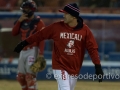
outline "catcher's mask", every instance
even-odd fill
[[[31,0],[29,0],[27,1],[22,3],[21,8],[20,6],[20,10],[22,10],[22,12],[28,14],[28,17],[31,17],[37,9],[37,6],[35,2]],[[29,9],[29,11],[27,10],[25,9]]]

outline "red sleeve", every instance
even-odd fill
[[[40,50],[39,54],[42,55],[44,54],[44,50],[45,44],[44,40],[40,42],[39,45]]]
[[[12,29],[12,35],[15,36],[19,34],[20,26],[21,23],[18,21],[17,21]]]
[[[42,40],[49,39],[53,39],[55,34],[54,33],[54,28],[53,30],[54,24],[52,24],[46,27],[41,30],[40,30],[34,34],[30,36],[25,40],[30,44],[34,42],[41,42]]]
[[[86,47],[91,58],[93,63],[96,64],[100,64],[100,60],[98,52],[98,46],[94,37],[92,33],[88,27],[87,26],[87,30],[86,43]]]
[[[44,51],[45,43],[43,39],[40,43],[39,41],[39,50],[40,48],[39,54],[42,55],[43,55]],[[38,31],[45,27],[45,25],[41,19],[37,26],[37,31]]]

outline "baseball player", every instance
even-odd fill
[[[97,79],[99,80],[97,81],[102,82],[103,71],[102,70],[98,53],[97,48],[98,50],[98,47],[94,37],[88,26],[84,23],[83,24],[83,20],[79,15],[79,9],[76,3],[71,3],[73,4],[67,4],[63,9],[59,10],[60,12],[64,13],[64,20],[62,21],[56,22],[48,26],[41,31],[40,31],[29,37],[25,40],[21,42],[15,47],[14,51],[19,53],[23,47],[24,47],[34,42],[35,41],[39,41],[47,39],[53,39],[54,41],[54,46],[52,60],[52,67],[54,76],[57,81],[58,85],[58,90],[74,90],[75,85],[77,80],[76,78],[78,75],[82,66],[84,56],[85,52],[85,49],[87,49],[95,66],[95,72],[96,76],[100,76],[102,77]]]
[[[22,90],[37,90],[36,81],[36,77],[37,73],[35,73],[30,70],[30,66],[32,65],[35,60],[37,56],[43,57],[44,45],[44,41],[40,41],[40,43],[38,42],[34,42],[27,46],[23,48],[21,52],[20,53],[18,64],[18,68],[17,79],[20,84],[22,88]],[[15,36],[19,34],[21,34],[21,39],[22,41],[36,32],[39,31],[45,26],[43,22],[39,16],[34,15],[35,10],[36,12],[37,7],[34,1],[30,0],[29,1],[23,2],[20,8],[22,11],[23,12],[19,19],[16,21],[12,30],[12,35]],[[40,51],[39,49],[40,47]]]

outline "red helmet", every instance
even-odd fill
[[[19,8],[22,10],[25,8],[30,8],[31,11],[34,12],[37,10],[37,6],[35,2],[33,0],[29,0],[27,1],[22,3],[21,7]]]

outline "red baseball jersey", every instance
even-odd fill
[[[19,34],[21,34],[21,40],[25,40],[26,38],[30,36],[36,32],[40,30],[44,27],[45,27],[45,25],[42,20],[41,20],[39,16],[33,16],[35,17],[31,20],[25,20],[22,22],[16,21],[16,22],[12,30],[12,35],[15,36]],[[35,46],[39,47],[40,48],[40,52],[38,53],[43,54],[44,48],[44,41],[39,42],[41,43],[35,42],[34,42],[24,48],[23,50],[27,50],[28,47],[31,48]]]
[[[83,24],[83,28],[76,30],[70,27],[62,21],[58,22],[57,22],[50,25],[26,39],[28,43],[33,43],[35,41],[40,41],[46,39],[53,39],[54,41],[54,47],[52,55],[52,68],[54,69],[65,70],[70,74],[79,74],[79,72],[83,62],[85,51],[85,49],[87,49],[89,53],[94,64],[100,64],[100,61],[97,49],[99,49],[98,48],[97,44],[94,38],[92,33],[86,24]]]

